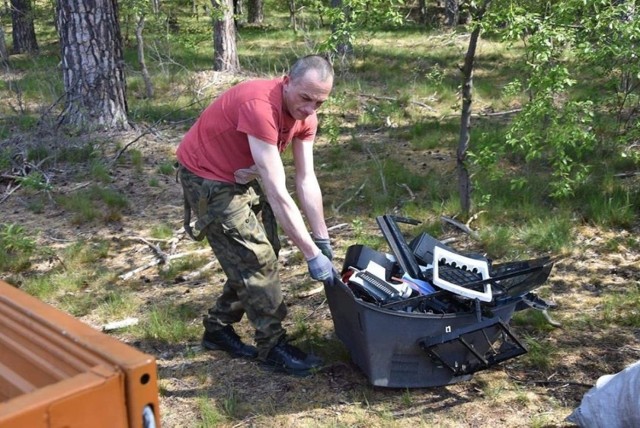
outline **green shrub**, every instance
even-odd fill
[[[26,235],[24,227],[16,224],[0,224],[0,270],[5,271],[20,272],[26,270],[30,265],[30,259],[36,248],[36,243],[32,238]]]

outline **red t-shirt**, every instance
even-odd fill
[[[251,155],[247,135],[251,135],[273,145],[277,145],[281,154],[293,139],[314,140],[317,129],[317,117],[315,113],[301,121],[294,120],[282,107],[283,78],[268,80],[254,80],[241,83],[231,88],[218,97],[212,104],[208,106],[183,138],[176,152],[179,162],[196,175],[207,179],[234,183],[234,170],[251,167],[255,163]]]

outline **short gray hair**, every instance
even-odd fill
[[[302,77],[310,70],[314,70],[318,72],[318,75],[323,82],[327,81],[329,78],[333,78],[334,74],[333,68],[328,59],[320,55],[308,55],[298,59],[292,66],[289,72],[289,76],[291,80],[296,80]]]

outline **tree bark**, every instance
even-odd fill
[[[445,0],[445,24],[450,27],[454,27],[458,24],[459,20],[459,0]]]
[[[248,23],[255,24],[262,24],[264,20],[263,4],[263,0],[250,0],[248,3]]]
[[[234,21],[233,6],[232,0],[211,0],[213,8],[214,46],[214,70],[218,71],[237,72],[240,68],[236,46],[236,30]]]
[[[4,29],[0,24],[0,63],[7,65],[9,60],[9,55],[6,46],[6,45]]]
[[[145,85],[145,96],[149,99],[153,98],[154,94],[154,90],[148,70],[145,61],[144,46],[143,31],[145,23],[145,18],[143,14],[139,14],[137,21],[136,30],[137,52],[138,60]]]
[[[288,0],[289,13],[290,19],[290,23],[291,27],[294,32],[297,32],[297,28],[296,9],[297,11],[296,5],[296,1],[294,0]]]
[[[102,129],[107,130],[128,129],[126,90],[122,42],[117,13],[117,4],[115,0],[58,0],[57,15],[60,38],[63,78],[66,98],[65,107],[60,119],[60,124],[75,126],[81,129]]]
[[[11,0],[13,39],[13,52],[17,54],[24,53],[37,53],[38,49],[34,24],[33,8],[30,0]]]
[[[418,6],[419,22],[422,24],[426,24],[427,20],[427,7],[426,0],[419,0],[418,2]]]
[[[244,8],[243,1],[241,0],[233,0],[233,4],[234,14],[240,16],[244,14]]]
[[[459,189],[460,203],[462,212],[465,217],[471,212],[471,184],[469,174],[466,165],[466,157],[470,139],[471,115],[473,80],[473,70],[476,48],[480,33],[480,26],[477,24],[471,34],[468,48],[462,70],[463,77],[461,123],[459,141],[457,152],[457,168]],[[474,15],[474,21],[480,21],[482,18],[491,0],[485,0]]]

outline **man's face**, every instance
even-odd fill
[[[284,79],[284,92],[283,96],[285,109],[295,120],[302,120],[315,112],[328,98],[332,88],[333,79],[331,77],[323,82],[319,77],[317,71],[313,70],[309,70],[306,74],[294,81],[287,76]]]

